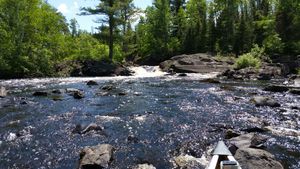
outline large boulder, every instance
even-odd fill
[[[90,147],[86,147],[81,150],[80,155],[80,162],[79,169],[95,169],[108,168],[110,161],[111,163],[113,152],[113,146],[112,146],[108,144],[98,144],[100,145]]]
[[[237,160],[243,169],[283,169],[283,166],[277,161],[275,159],[274,155],[273,155],[266,151],[258,149],[248,148],[241,148],[239,149],[238,149],[235,155],[236,160]]]
[[[4,87],[0,87],[0,98],[3,98],[7,96],[7,92],[5,88]]]
[[[65,76],[84,77],[107,76],[116,76],[114,75],[121,76],[130,76],[132,73],[129,69],[124,66],[119,64],[111,63],[107,61],[85,60],[87,61],[68,61],[60,63],[61,64],[56,65],[56,69],[57,73],[61,76]]]
[[[103,61],[99,62],[100,61],[84,61],[83,63],[82,61],[82,65],[81,69],[74,70],[72,74],[75,76],[86,76],[90,77],[99,76],[112,76],[116,75],[129,76],[131,75],[131,73],[128,69],[123,66],[116,64],[111,63]]]
[[[282,165],[277,161],[273,155],[266,151],[258,148],[264,148],[264,146],[263,146],[267,140],[268,139],[264,136],[254,133],[251,133],[243,135],[230,139],[231,146],[229,148],[232,152],[234,155],[236,159],[240,164],[242,169],[262,169],[260,168],[269,169],[283,169]]]
[[[235,70],[237,69],[230,69],[226,70],[221,73],[221,76],[228,78],[226,79],[230,79],[241,80],[248,79],[255,80],[253,79],[262,80],[269,80],[273,78],[281,77],[283,74],[281,69],[282,69],[279,65],[273,64],[263,63],[260,69],[252,68],[254,67],[249,67],[241,69]]]
[[[169,60],[163,61],[165,62],[160,63],[160,68],[164,71],[168,72],[187,73],[201,73],[220,72],[224,71],[227,69],[231,68],[231,64],[225,61],[222,61],[217,59],[211,55],[207,54],[199,53],[200,54],[185,55],[181,55],[173,57]]]

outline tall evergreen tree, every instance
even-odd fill
[[[191,0],[187,2],[187,22],[189,23],[187,29],[187,33],[185,42],[185,52],[188,53],[205,52],[206,48],[207,38],[206,40],[207,22],[207,13],[206,0]]]
[[[114,52],[114,33],[117,28],[121,23],[121,18],[120,14],[123,7],[123,1],[119,0],[100,0],[100,2],[96,7],[92,8],[83,8],[80,10],[84,11],[80,14],[85,15],[103,15],[107,17],[100,19],[99,23],[106,23],[108,24],[109,34],[109,43],[108,41],[109,47],[109,57],[111,61],[113,60]]]

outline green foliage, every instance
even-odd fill
[[[296,70],[298,75],[300,75],[300,68],[299,68]]]
[[[0,43],[3,44],[0,48],[1,52],[0,57],[2,59],[1,63],[3,66],[0,71],[7,72],[0,75],[3,77],[13,77],[36,76],[50,76],[54,73],[52,68],[53,62],[63,56],[64,49],[61,48],[64,40],[64,33],[67,33],[68,29],[64,17],[56,12],[56,10],[47,4],[40,0],[33,0],[29,1],[25,0],[2,0],[0,3]]]
[[[250,54],[252,53],[247,53],[242,55],[236,60],[235,64],[235,68],[237,69],[241,69],[249,67],[259,68],[261,64],[261,63],[260,59],[256,58],[252,55]]]
[[[65,60],[80,60],[84,61],[85,60],[108,60],[109,56],[109,50],[108,46],[100,43],[97,39],[93,38],[90,34],[86,33],[82,33],[77,37],[73,38],[69,37],[69,43],[70,47],[68,52],[69,52],[68,56]]]
[[[275,33],[275,34],[270,35],[264,39],[263,44],[264,47],[266,51],[266,53],[282,53],[284,48],[284,44],[282,42],[281,37],[280,39],[279,34]]]
[[[260,47],[256,44],[254,44],[253,47],[250,52],[250,55],[256,58],[260,59],[264,59],[265,55],[265,50],[262,46],[262,48]]]

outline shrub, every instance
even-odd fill
[[[261,64],[261,63],[260,59],[255,57],[249,53],[247,53],[242,55],[236,60],[235,64],[235,68],[240,69],[241,69],[249,67],[259,68]]]

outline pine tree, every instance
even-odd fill
[[[103,15],[107,16],[103,19],[100,19],[99,23],[106,23],[108,24],[109,34],[109,43],[108,41],[109,47],[109,55],[110,61],[113,61],[114,51],[114,33],[117,28],[121,23],[121,18],[120,14],[123,6],[123,1],[121,0],[100,0],[100,3],[94,8],[83,8],[80,10],[84,11],[80,14],[85,15]]]

